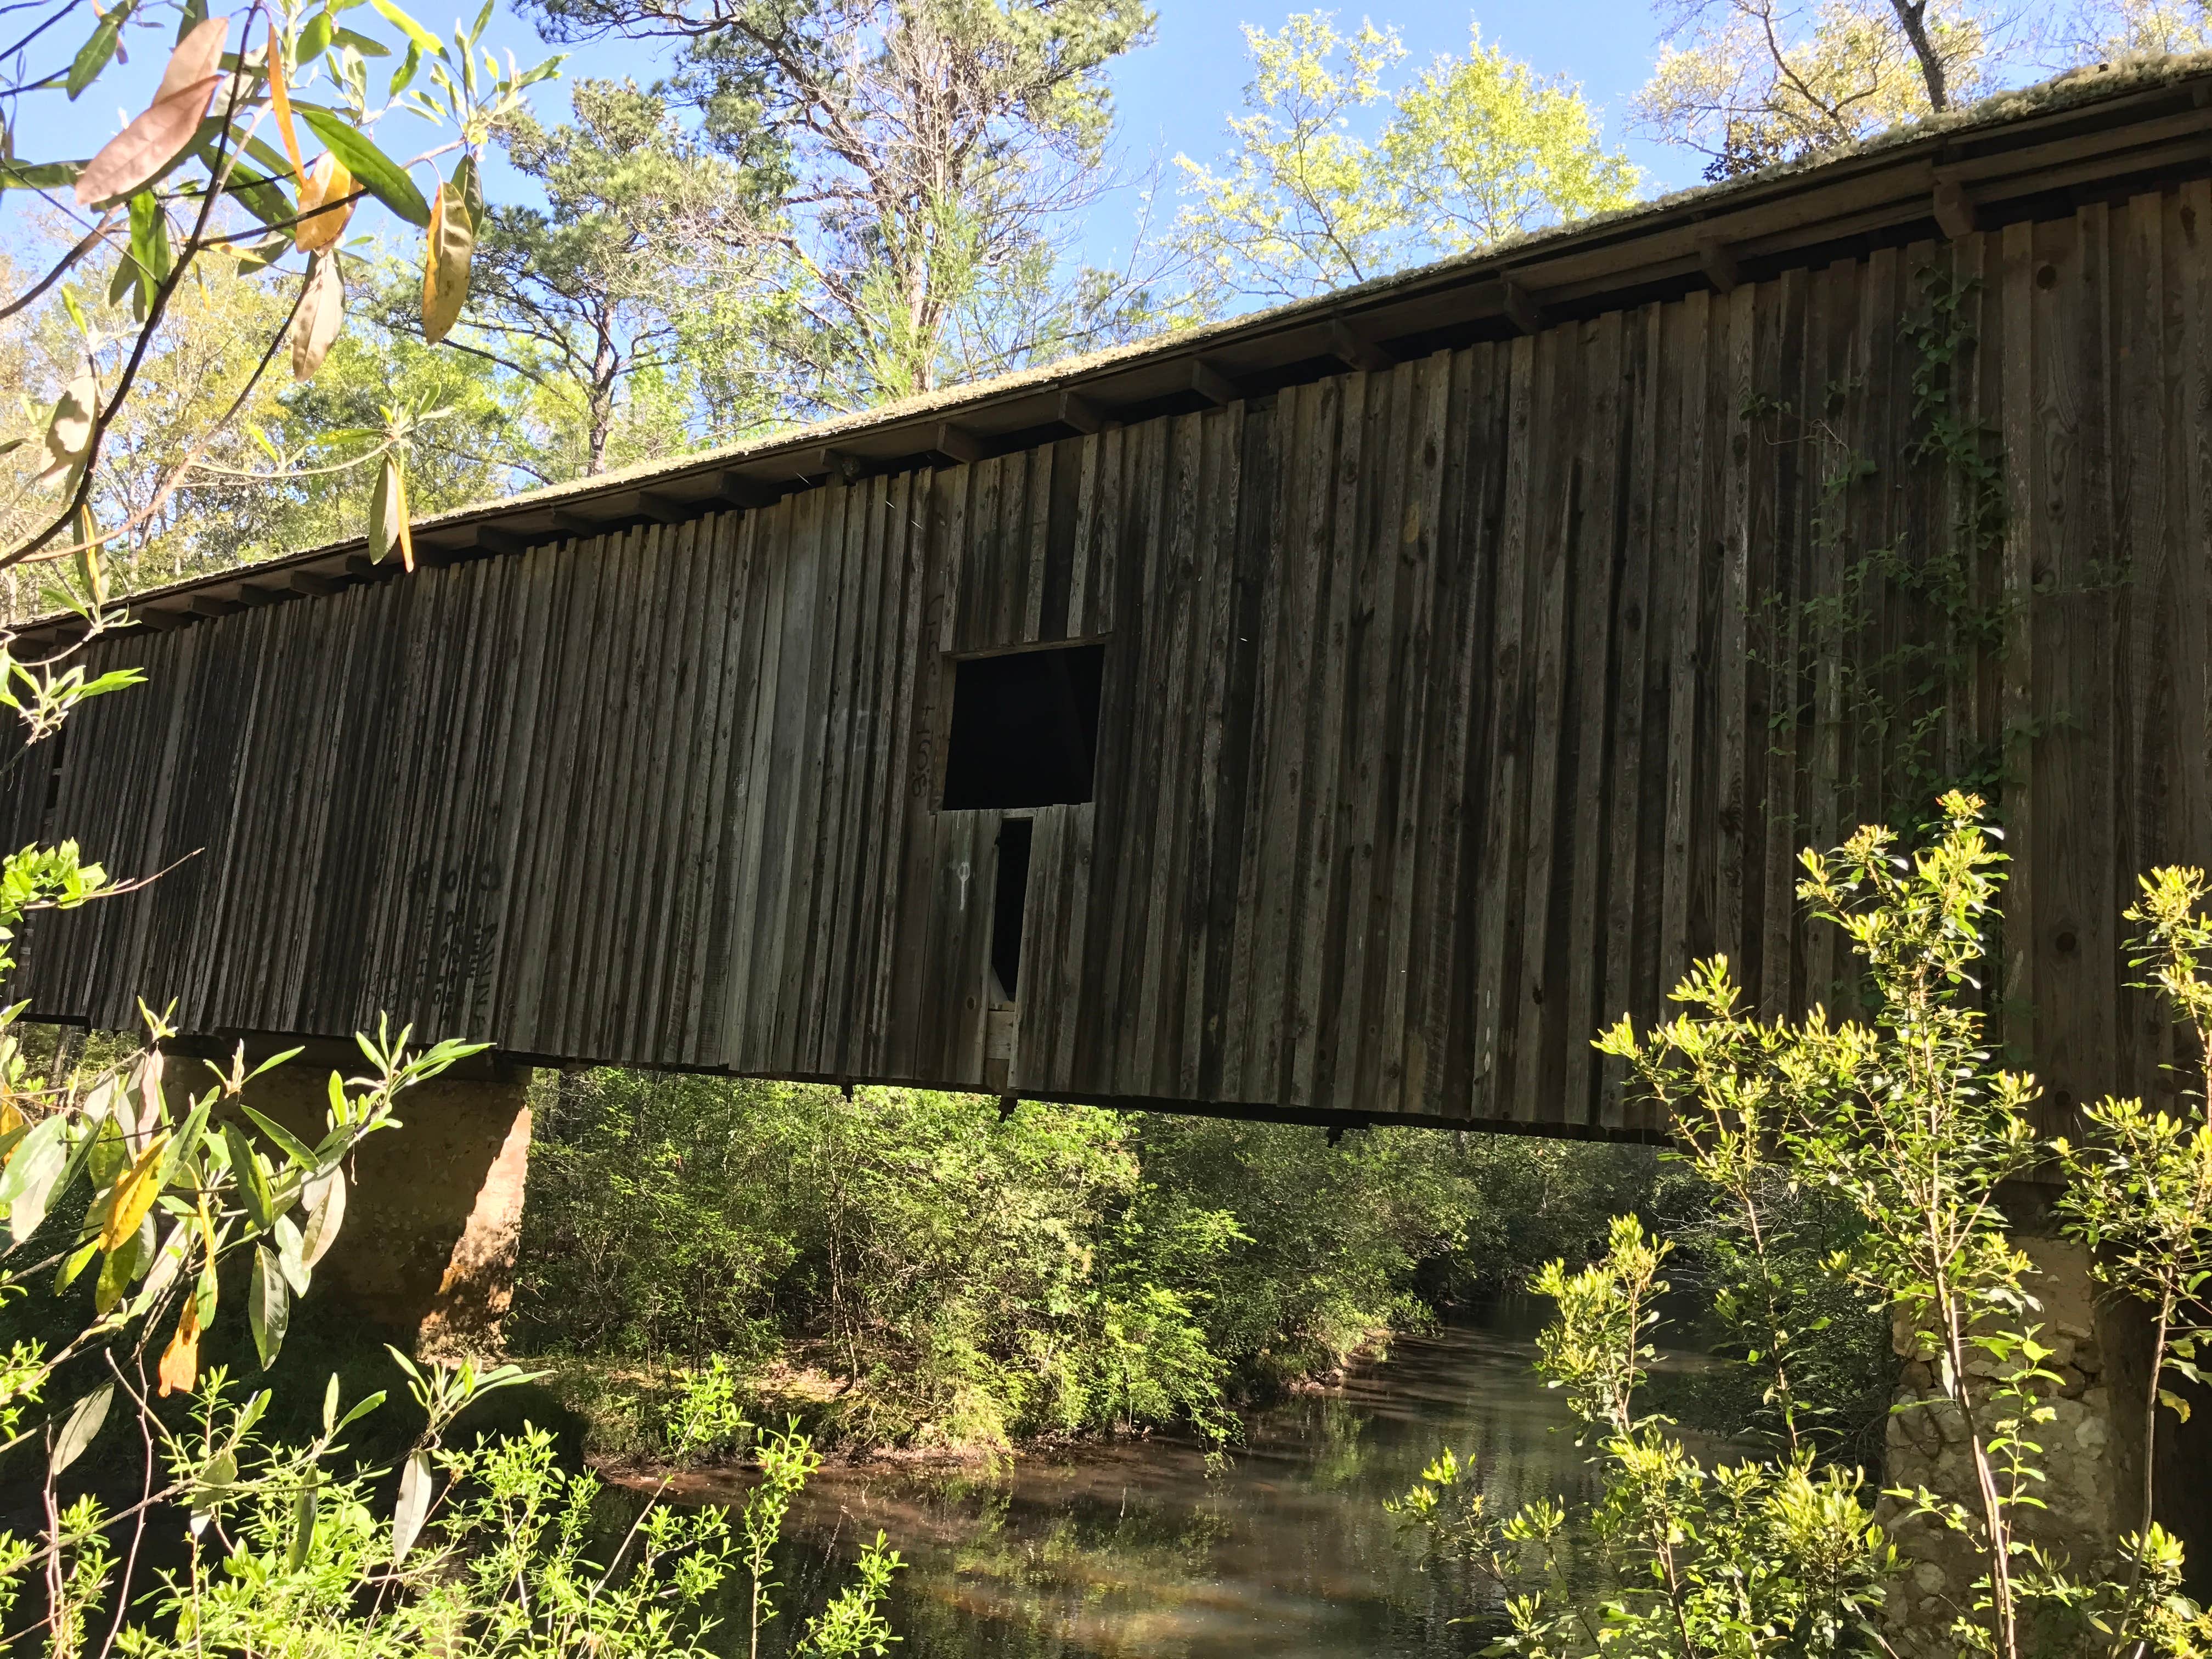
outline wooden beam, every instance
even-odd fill
[[[1234,381],[1204,359],[1193,358],[1189,365],[1189,387],[1216,406],[1224,406],[1240,400],[1243,395]]]
[[[1697,242],[1698,258],[1701,268],[1715,291],[1723,295],[1732,293],[1741,282],[1740,268],[1735,255],[1726,242],[1717,237],[1702,237]]]
[[[777,464],[789,466],[794,477],[840,477],[849,483],[856,480],[861,474],[862,468],[859,459],[833,447],[819,446],[810,449],[799,451],[781,459]]]
[[[664,491],[641,489],[636,492],[641,509],[645,515],[663,525],[674,525],[690,522],[700,517],[703,510],[701,503],[672,495]]]
[[[552,528],[557,534],[568,537],[591,537],[604,533],[610,521],[585,514],[570,507],[555,507],[551,512]]]
[[[246,607],[258,607],[289,599],[291,595],[287,586],[271,583],[240,583],[237,592],[238,601]]]
[[[1979,217],[1974,201],[1964,186],[1954,179],[1938,179],[1933,192],[1933,213],[1946,238],[1955,240],[1974,233],[1980,228]]]
[[[1060,423],[1082,434],[1096,434],[1106,425],[1106,417],[1096,404],[1073,391],[1063,391],[1059,394],[1057,418]]]
[[[1396,366],[1397,357],[1375,343],[1341,318],[1330,318],[1328,325],[1332,355],[1349,368],[1376,373]]]
[[[1528,292],[1510,276],[1500,278],[1504,313],[1522,333],[1532,335],[1540,331],[1542,325],[1541,308]]]
[[[345,584],[335,578],[305,570],[293,570],[285,573],[285,584],[295,593],[313,596],[325,596],[337,592]]]
[[[951,422],[939,422],[936,428],[932,447],[936,453],[958,464],[972,464],[983,459],[985,451],[974,435]]]
[[[771,483],[732,470],[724,470],[714,477],[714,494],[724,502],[744,509],[756,509],[771,505],[781,497],[782,492]]]
[[[181,609],[148,606],[135,609],[131,612],[130,623],[155,632],[166,632],[183,625],[189,618],[190,612]]]
[[[203,592],[190,595],[185,609],[191,615],[206,617],[217,617],[234,613],[246,608],[242,604],[236,600]]]

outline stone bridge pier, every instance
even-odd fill
[[[349,1160],[347,1209],[337,1243],[318,1266],[308,1307],[322,1316],[356,1319],[399,1346],[427,1358],[452,1358],[493,1351],[512,1295],[531,1140],[530,1069],[486,1052],[401,1095],[394,1113],[403,1127],[371,1135]],[[313,1144],[325,1132],[329,1074],[357,1074],[364,1061],[353,1042],[315,1042],[301,1054],[249,1084],[245,1098],[258,1110]],[[171,1062],[179,1086],[197,1089],[196,1067],[179,1054]],[[264,1042],[262,1056],[280,1046]]]
[[[2019,1510],[2021,1535],[2063,1560],[2077,1578],[2117,1572],[2116,1542],[2143,1524],[2142,1447],[2151,1346],[2149,1323],[2139,1304],[2116,1297],[2095,1279],[2090,1254],[2039,1218],[2025,1223],[2015,1240],[2040,1269],[2028,1287],[2040,1303],[2039,1341],[2053,1352],[2042,1364],[2057,1377],[2040,1396],[2052,1417],[2028,1431],[2045,1478],[2031,1488],[2041,1503]],[[1907,1322],[1894,1324],[1892,1340],[1903,1365],[1887,1434],[1882,1486],[1929,1492],[1979,1511],[1976,1478],[1959,1408],[1946,1398],[1932,1356],[1915,1346]],[[1879,1511],[1911,1568],[1890,1588],[1884,1632],[1901,1659],[1936,1659],[1960,1650],[1948,1632],[1954,1618],[1972,1608],[1979,1567],[1955,1537],[1927,1518],[1908,1518],[1910,1504],[1885,1497]],[[2212,1419],[2205,1393],[2169,1376],[2168,1389],[2197,1398],[2188,1422],[2161,1411],[2154,1455],[2153,1513],[2187,1547],[2191,1592],[2202,1598],[2212,1580]],[[1969,1364],[1969,1395],[1984,1403],[2001,1367],[1985,1355]]]

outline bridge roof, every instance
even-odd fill
[[[856,477],[1014,451],[1104,424],[1255,396],[1354,368],[1375,368],[1479,340],[1498,338],[1708,287],[1721,289],[1911,241],[2053,216],[2212,170],[2212,52],[2101,64],[1796,162],[1586,219],[1316,297],[725,447],[586,477],[416,520],[417,557],[435,565],[504,554],[643,521],[680,521],[720,507],[758,506],[834,476]],[[155,628],[390,575],[355,538],[137,595],[134,614]],[[67,629],[73,618],[39,623],[37,634]]]

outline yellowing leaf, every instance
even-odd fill
[[[224,78],[219,70],[228,31],[227,18],[208,18],[193,28],[177,46],[165,70],[159,90],[149,106],[94,155],[78,177],[74,190],[80,207],[129,195],[159,175],[192,140]]]
[[[104,539],[88,501],[80,503],[73,517],[71,536],[76,544],[74,556],[78,574],[90,605],[96,610],[105,606],[107,595],[106,574],[100,550]]]
[[[273,38],[267,47],[268,81],[271,109],[287,155],[291,162],[295,179],[304,186],[307,175],[297,139],[284,71],[283,46]]]
[[[135,1237],[143,1218],[158,1195],[159,1187],[154,1177],[168,1137],[161,1134],[149,1141],[133,1165],[117,1180],[99,1243],[103,1252],[115,1252],[125,1240]]]
[[[173,1392],[191,1392],[197,1381],[197,1346],[201,1327],[198,1297],[185,1296],[173,1336],[160,1359],[158,1394],[165,1397]]]
[[[347,198],[356,194],[356,181],[333,153],[325,153],[303,179],[299,196],[299,218],[294,231],[295,245],[303,252],[316,252],[330,247],[342,234],[356,204]]]
[[[75,468],[82,462],[88,447],[97,407],[98,389],[96,380],[89,370],[76,376],[66,387],[55,407],[45,439],[49,462],[36,481],[44,487],[66,483]]]
[[[327,251],[313,255],[307,277],[305,289],[293,326],[292,351],[295,380],[306,381],[317,371],[341,330],[343,314],[343,291],[336,253]]]
[[[0,1101],[0,1136],[4,1136],[21,1126],[25,1121],[21,1113],[12,1099]],[[3,1157],[0,1157],[0,1169],[4,1169],[6,1162],[13,1157],[16,1147],[10,1147]]]
[[[441,181],[434,198],[426,244],[422,312],[424,339],[434,344],[444,337],[458,319],[467,295],[477,217],[481,209],[481,193],[472,158],[463,155],[450,181]]]
[[[412,572],[411,536],[404,474],[395,455],[386,453],[370,501],[368,541],[370,557],[380,562],[398,550],[406,570]]]

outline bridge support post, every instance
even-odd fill
[[[2029,1286],[2041,1304],[2038,1340],[2055,1352],[2043,1364],[2060,1379],[2042,1397],[2054,1415],[2027,1437],[2040,1445],[2046,1479],[2033,1489],[2046,1507],[2024,1506],[2014,1513],[2024,1538],[2069,1559],[2076,1576],[2103,1575],[2114,1568],[2114,1543],[2141,1526],[2142,1416],[2150,1346],[2147,1327],[2136,1305],[2099,1294],[2087,1250],[2073,1242],[2045,1235],[2015,1239],[2042,1270]],[[1979,1511],[1977,1481],[1960,1411],[1945,1395],[1931,1356],[1913,1346],[1911,1330],[1900,1318],[1893,1340],[1904,1364],[1887,1433],[1883,1486],[1929,1492]],[[1932,1659],[1960,1651],[1948,1630],[1954,1620],[1972,1608],[1979,1568],[1954,1536],[1926,1518],[1905,1518],[1910,1505],[1886,1497],[1880,1510],[1910,1568],[1890,1588],[1884,1619],[1890,1644],[1905,1659]],[[1969,1364],[1969,1397],[1985,1401],[2001,1367],[1986,1355]],[[2160,1425],[2162,1474],[2182,1453],[2170,1414]],[[2180,1507],[2191,1507],[2179,1481],[2161,1480],[2157,1507],[2168,1525],[2169,1492]],[[2176,1516],[2185,1534],[2195,1530],[2186,1518]]]
[[[427,1358],[453,1358],[495,1352],[512,1293],[531,1139],[530,1070],[483,1054],[400,1097],[396,1115],[404,1127],[370,1136],[352,1160],[346,1217],[337,1244],[316,1268],[317,1285],[308,1306],[323,1317],[349,1318],[376,1328],[395,1344]],[[250,1085],[246,1097],[257,1109],[314,1141],[323,1133],[329,1073],[358,1071],[362,1057],[352,1045],[317,1044]]]

